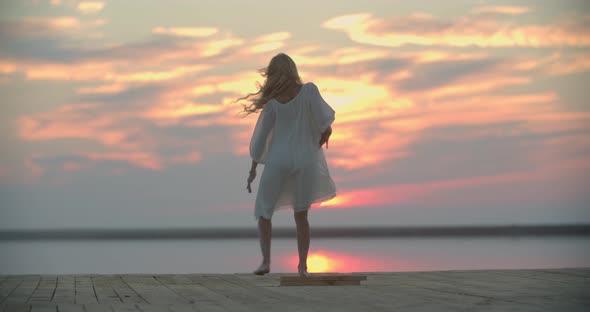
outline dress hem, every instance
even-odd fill
[[[281,210],[285,210],[289,208],[290,207],[294,211],[303,211],[311,209],[313,207],[317,207],[319,206],[314,206],[314,204],[320,204],[336,197],[337,196],[337,192],[334,192],[318,197],[312,201],[312,202],[307,209],[303,210],[295,210],[295,209],[292,203],[287,203],[277,204],[270,217],[266,217],[268,216],[254,214],[255,219],[257,220],[262,216],[268,219],[272,218],[272,216],[276,211]]]

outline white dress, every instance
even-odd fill
[[[250,155],[254,161],[265,165],[260,181],[255,203],[254,215],[257,220],[261,216],[270,220],[275,210],[290,207],[295,211],[303,211],[309,209],[312,204],[317,204],[335,197],[336,193],[335,185],[329,173],[328,167],[323,150],[319,145],[321,133],[327,129],[335,119],[335,111],[323,100],[316,85],[310,82],[303,84],[297,95],[287,103],[281,103],[274,99],[267,102],[260,113],[250,143]]]

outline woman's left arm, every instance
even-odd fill
[[[251,184],[255,178],[256,176],[256,168],[258,164],[256,161],[252,160],[251,168],[249,172],[249,176],[247,180],[247,189],[250,194],[252,192],[251,188]]]
[[[249,173],[247,189],[251,194],[251,189],[250,185],[256,176],[256,170],[258,163],[265,163],[268,152],[274,126],[275,118],[275,113],[271,104],[267,102],[260,113],[258,120],[256,124],[250,145],[250,155],[252,159],[251,169]]]

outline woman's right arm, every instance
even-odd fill
[[[330,106],[322,97],[317,87],[314,83],[310,83],[311,85],[311,91],[312,99],[311,108],[312,114],[317,125],[322,135],[322,139],[320,141],[320,146],[327,142],[332,131],[331,125],[335,119],[335,112]]]
[[[330,126],[322,133],[319,144],[321,148],[321,146],[325,143],[326,144],[326,148],[328,148],[328,144],[329,138],[331,135],[332,131],[332,127]]]

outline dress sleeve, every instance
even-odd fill
[[[332,124],[335,119],[335,112],[330,105],[325,102],[320,93],[318,88],[314,83],[310,83],[311,104],[311,109],[312,115],[321,132],[323,132]]]
[[[259,115],[252,137],[249,148],[251,158],[258,163],[265,164],[272,139],[274,127],[275,119],[276,118],[274,109],[270,103],[266,103]]]

